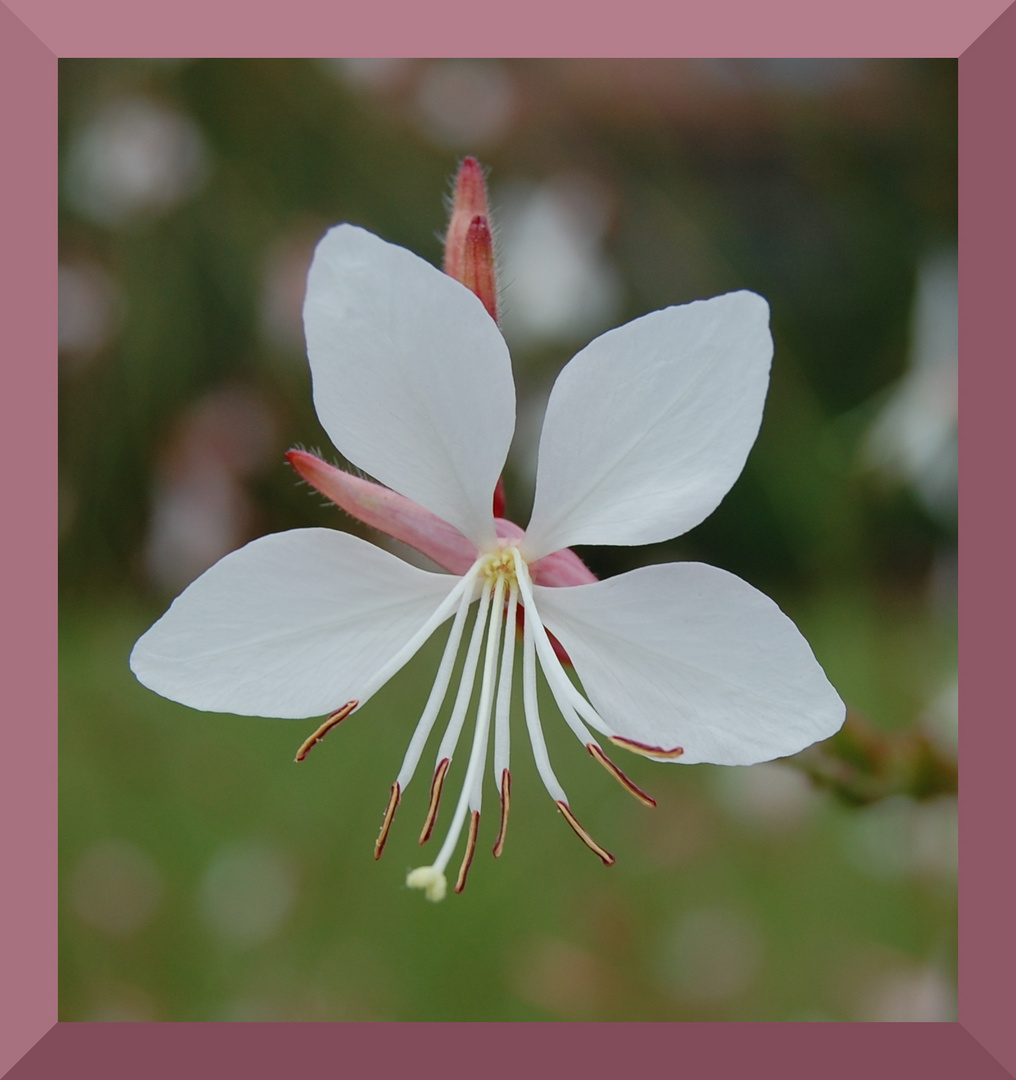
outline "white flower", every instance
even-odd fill
[[[515,398],[508,351],[495,323],[471,291],[414,255],[353,226],[333,228],[319,244],[310,272],[304,315],[316,407],[323,425],[343,455],[386,487],[348,476],[308,455],[289,455],[301,472],[344,506],[422,549],[455,574],[427,573],[346,532],[308,528],[264,537],[225,557],[191,585],[135,646],[130,663],[139,680],[160,694],[199,709],[295,718],[331,714],[315,737],[365,702],[406,663],[443,622],[453,619],[445,653],[391,795],[376,855],[445,700],[460,644],[469,637],[460,682],[439,749],[423,841],[433,827],[440,791],[456,749],[479,670],[480,684],[471,753],[447,838],[433,864],[411,872],[407,881],[438,901],[445,893],[445,870],[468,818],[468,841],[455,889],[461,890],[475,848],[490,727],[493,718],[493,772],[503,805],[495,855],[503,846],[510,790],[509,719],[517,609],[523,608],[522,682],[526,723],[539,775],[568,822],[607,865],[614,859],[581,828],[550,765],[537,706],[536,671],[540,665],[565,721],[596,759],[643,801],[652,802],[608,760],[590,728],[618,745],[661,760],[742,765],[792,754],[839,729],[845,709],[802,636],[771,600],[727,572],[696,563],[652,565],[597,583],[567,548],[574,544],[638,545],[676,537],[705,519],[737,479],[760,425],[772,351],[766,301],[746,291],[655,312],[596,338],[563,369],[550,397],[540,446],[535,505],[527,531],[493,517],[492,498],[513,435]],[[584,692],[580,692],[561,665],[553,638],[568,652]],[[468,611],[478,599],[478,613],[467,636]]]

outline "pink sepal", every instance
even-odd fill
[[[293,449],[285,457],[303,479],[323,495],[359,520],[416,549],[450,572],[462,575],[472,566],[479,554],[474,544],[451,525],[411,500],[389,489],[340,470],[308,452]]]
[[[361,521],[411,546],[445,569],[456,574],[464,574],[474,563],[479,553],[475,546],[456,529],[423,507],[389,489],[340,470],[308,452],[294,449],[287,452],[286,458],[303,479],[327,498]],[[538,560],[529,567],[533,583],[551,587],[564,587],[591,583],[598,580],[571,549],[562,549]],[[498,517],[495,521],[498,538],[519,542],[524,536],[524,530],[508,519]],[[550,635],[551,644],[562,662],[571,664],[567,653],[554,636]],[[518,622],[521,629],[525,609],[518,607]]]

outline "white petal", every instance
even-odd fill
[[[494,540],[492,496],[513,435],[515,401],[509,354],[497,326],[471,291],[411,253],[354,226],[342,225],[330,230],[318,245],[309,274],[304,318],[316,410],[333,443],[348,459],[386,485],[438,515],[481,546]]]
[[[641,568],[609,580],[572,588],[535,587],[536,605],[542,619],[567,650],[590,701],[615,734],[649,747],[685,750],[677,760],[686,763],[751,764],[794,753],[834,733],[842,724],[846,710],[802,635],[771,600],[732,574],[698,563],[673,563]]]
[[[572,544],[643,544],[672,538],[695,526],[714,510],[740,473],[760,426],[772,354],[767,302],[751,292],[738,292],[649,314],[595,339],[563,369],[551,393],[541,438],[535,502],[523,552],[530,561]]]
[[[422,571],[356,537],[331,529],[305,529],[265,536],[226,556],[190,585],[135,646],[129,663],[140,681],[159,694],[198,709],[253,715],[296,718],[324,714],[355,698],[363,701],[378,688],[374,677],[406,646],[463,579]]]

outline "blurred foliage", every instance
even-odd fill
[[[956,794],[958,778],[956,758],[935,744],[926,732],[915,730],[890,735],[876,731],[856,715],[849,715],[841,730],[831,738],[794,756],[791,763],[801,769],[820,785],[828,788],[849,805],[866,805],[897,794],[906,793],[920,800]]]
[[[464,104],[509,86],[508,119],[485,131],[456,103],[434,106],[441,61],[368,66],[327,61],[61,61],[61,265],[99,275],[106,319],[102,333],[70,335],[60,358],[62,1019],[809,1019],[949,1018],[955,963],[955,878],[948,857],[954,751],[932,724],[955,677],[954,519],[864,463],[863,440],[887,395],[909,366],[914,295],[923,259],[956,245],[956,64],[952,61],[522,61],[452,70],[481,80]],[[660,559],[698,559],[733,571],[772,596],[802,628],[841,695],[867,719],[798,763],[862,810],[793,787],[791,770],[673,769],[636,761],[629,771],[661,801],[657,812],[642,811],[557,733],[563,778],[590,830],[619,857],[608,872],[556,821],[525,751],[519,751],[508,848],[498,865],[477,858],[466,893],[435,908],[401,888],[427,786],[406,795],[382,864],[369,857],[387,792],[435,662],[435,645],[296,770],[290,760],[309,726],[192,713],[137,687],[125,665],[130,646],[174,591],[151,567],[159,491],[180,474],[199,425],[194,410],[223,392],[252,395],[268,415],[260,451],[227,470],[230,496],[241,500],[231,542],[300,525],[354,526],[295,483],[281,452],[298,443],[335,456],[314,414],[298,322],[301,266],[328,225],[351,220],[438,263],[448,179],[466,151],[489,164],[494,209],[524,185],[593,183],[606,216],[601,250],[621,281],[615,324],[659,307],[746,286],[770,300],[776,351],[765,422],[743,475],[716,513],[686,537],[647,548],[582,551],[601,577]],[[200,159],[165,197],[145,196],[145,164],[126,154],[122,169],[140,171],[132,202],[104,204],[88,135],[122,102],[143,102],[197,134]],[[226,851],[248,851],[251,884],[275,882],[283,915],[244,938],[222,933],[214,874]],[[560,367],[600,327],[512,346],[522,405],[537,406]],[[149,879],[150,916],[103,919],[100,909],[119,872],[129,890]],[[507,472],[508,515],[524,523],[533,480],[520,445]],[[110,837],[150,860],[150,874],[115,855],[93,854]],[[777,777],[768,804],[751,775]],[[903,789],[928,798],[924,804],[880,797]],[[179,162],[171,157],[153,175],[166,186]]]

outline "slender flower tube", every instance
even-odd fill
[[[667,563],[598,582],[568,548],[576,544],[637,545],[679,536],[709,516],[738,477],[760,426],[772,352],[767,303],[754,293],[738,292],[652,313],[596,338],[563,369],[550,396],[540,445],[533,515],[526,530],[493,515],[493,497],[515,428],[515,395],[507,347],[483,300],[460,280],[359,228],[340,224],[321,239],[310,270],[304,315],[315,405],[322,424],[343,456],[378,482],[353,477],[301,451],[288,455],[297,470],[338,505],[426,553],[447,572],[429,573],[343,531],[309,528],[264,537],[227,556],[194,582],[135,646],[130,665],[141,682],[166,697],[200,709],[289,718],[328,717],[301,748],[300,756],[397,673],[440,626],[451,620],[445,651],[392,790],[374,853],[380,857],[399,803],[443,714],[447,714],[431,774],[431,797],[421,843],[434,833],[446,779],[458,775],[459,793],[434,861],[409,873],[408,883],[436,902],[445,896],[453,855],[462,851],[453,888],[463,889],[479,839],[483,777],[490,764],[500,805],[494,855],[504,850],[511,794],[510,723],[517,612],[522,612],[522,713],[540,779],[568,825],[607,866],[615,859],[583,828],[550,764],[537,695],[541,670],[563,720],[589,754],[640,802],[653,803],[606,754],[606,743],[664,762],[746,765],[794,753],[840,728],[845,709],[803,637],[773,602],[730,573],[697,563]],[[555,641],[568,652],[578,684],[565,669]],[[464,651],[456,688],[451,680]],[[469,750],[457,753],[466,730]]]

